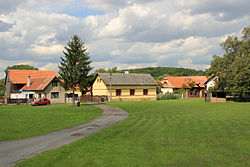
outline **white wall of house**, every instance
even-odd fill
[[[217,77],[214,78],[207,82],[206,89],[207,90],[210,88],[214,87],[216,83]]]
[[[24,99],[27,98],[25,99],[29,98],[30,93],[31,95],[35,95],[35,92],[31,91],[21,91],[19,92],[11,93],[10,96],[11,99]]]
[[[30,96],[34,95],[33,96],[34,99],[42,98],[46,98],[46,95],[45,94],[41,92],[27,91],[21,91],[19,92],[11,93],[10,96],[11,99],[30,99]]]
[[[34,98],[37,99],[42,98],[46,98],[46,95],[44,93],[40,92],[36,92]]]
[[[161,92],[164,94],[169,93],[173,93],[173,88],[161,88]]]

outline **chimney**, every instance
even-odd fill
[[[129,71],[125,71],[125,74],[129,74]]]
[[[27,87],[31,86],[30,85],[30,76],[28,76],[27,79]]]

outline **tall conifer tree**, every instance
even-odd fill
[[[73,90],[73,105],[75,102],[75,89],[78,84],[81,90],[88,87],[90,82],[91,77],[89,76],[89,72],[92,70],[90,58],[88,54],[87,50],[84,44],[81,40],[77,35],[74,35],[71,40],[67,43],[67,46],[65,46],[65,51],[63,51],[65,57],[60,57],[61,61],[59,66],[59,73],[60,79],[62,79],[63,80],[62,85],[67,91],[69,88]]]

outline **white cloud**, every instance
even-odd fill
[[[155,67],[158,65],[155,63],[144,63],[132,64],[128,64],[116,63],[109,61],[105,61],[101,62],[93,62],[91,65],[96,69],[103,68],[107,69],[115,67],[117,67],[118,70],[127,69],[143,68],[144,67]]]
[[[39,70],[53,70],[57,71],[58,69],[58,65],[60,64],[56,63],[49,63],[44,66],[39,68]]]
[[[197,14],[208,13],[213,16],[216,20],[227,21],[228,21],[240,18],[240,17],[249,16],[250,12],[249,10],[250,6],[249,1],[247,0],[236,0],[238,1],[232,0],[219,0],[221,1],[213,0],[189,0],[188,2],[184,0],[179,0],[177,2],[179,6],[185,9],[189,9],[190,10],[192,14],[196,15]]]
[[[57,55],[61,53],[62,53],[62,52],[64,48],[64,46],[62,45],[45,46],[43,46],[33,45],[31,49],[30,49],[27,51],[32,53],[30,54],[43,55],[48,55],[46,56],[53,55]]]
[[[187,58],[185,59],[179,60],[178,63],[178,67],[189,68],[198,70],[202,69],[203,70],[207,69],[211,66],[210,65],[204,64],[193,64],[193,62],[191,58]]]
[[[214,38],[194,37],[192,36],[185,39],[181,39],[175,40],[169,42],[163,43],[158,43],[153,46],[151,50],[151,52],[158,54],[180,54],[180,52],[182,56],[191,57],[200,56],[205,54],[209,52],[211,48],[213,51],[217,45],[214,45],[214,43],[218,44],[221,42],[221,38]]]
[[[101,31],[98,36],[101,37],[114,37],[119,36],[125,33],[129,28],[127,27],[126,26],[122,21],[123,20],[119,18],[115,18],[111,20],[106,27],[102,30]]]
[[[122,51],[120,50],[112,50],[110,54],[111,56],[114,55],[114,56],[117,55],[121,55],[122,53]]]
[[[37,62],[32,62],[32,64],[43,69],[48,69],[59,63],[63,48],[74,34],[78,34],[85,43],[91,58],[98,67],[110,67],[129,68],[151,66],[173,66],[198,68],[203,69],[209,65],[213,54],[221,54],[221,50],[219,44],[224,41],[226,36],[234,33],[238,35],[243,27],[249,26],[250,19],[249,4],[246,0],[233,1],[223,0],[219,1],[211,0],[192,0],[188,1],[180,0],[176,1],[172,0],[168,1],[156,0],[127,0],[123,1],[111,0],[85,0],[84,2],[80,0],[43,0],[39,1],[33,0],[25,0],[21,2],[14,0],[0,2],[0,60],[7,61],[9,65],[21,62],[27,62],[35,58]],[[88,10],[105,10],[105,12],[94,15],[89,15],[83,18],[68,15],[68,10],[79,9],[82,4],[83,9],[79,12],[88,12]]]
[[[28,65],[37,66],[38,64],[37,62],[29,61],[14,61],[16,60],[12,61],[8,60],[0,59],[0,79],[4,78],[5,76],[4,70],[9,66],[16,65],[21,65],[19,64]]]
[[[126,0],[125,1],[113,0],[85,0],[86,5],[90,8],[93,9],[104,10],[108,10],[120,7],[125,5],[126,4]]]

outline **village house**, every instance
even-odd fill
[[[204,95],[206,87],[204,83],[206,82],[208,78],[205,76],[183,76],[181,77],[166,77],[162,80],[160,82],[162,87],[161,88],[162,93],[164,94],[169,93],[173,93],[178,90],[182,89],[185,90],[185,97],[204,97]]]
[[[108,96],[113,101],[131,101],[152,100],[156,100],[156,88],[158,84],[150,74],[137,74],[131,73],[130,75],[127,71],[126,73],[98,73],[96,76],[94,81],[92,85],[92,92],[93,96]],[[110,94],[111,91],[111,96]]]
[[[59,85],[60,80],[58,78],[56,71],[52,71],[32,70],[8,70],[6,77],[5,97],[9,99],[27,99],[30,101],[37,98],[47,98],[51,100],[51,103],[64,103],[65,101],[65,89]]]
[[[212,76],[208,78],[206,82],[204,83],[206,86],[205,97],[205,101],[207,102],[218,103],[222,103],[226,102],[226,92],[224,92],[212,91],[212,89],[216,84],[216,80],[219,78],[213,75]]]
[[[214,87],[216,83],[216,80],[219,78],[213,75],[211,75],[204,83],[206,87],[206,90],[209,91],[209,89]]]

